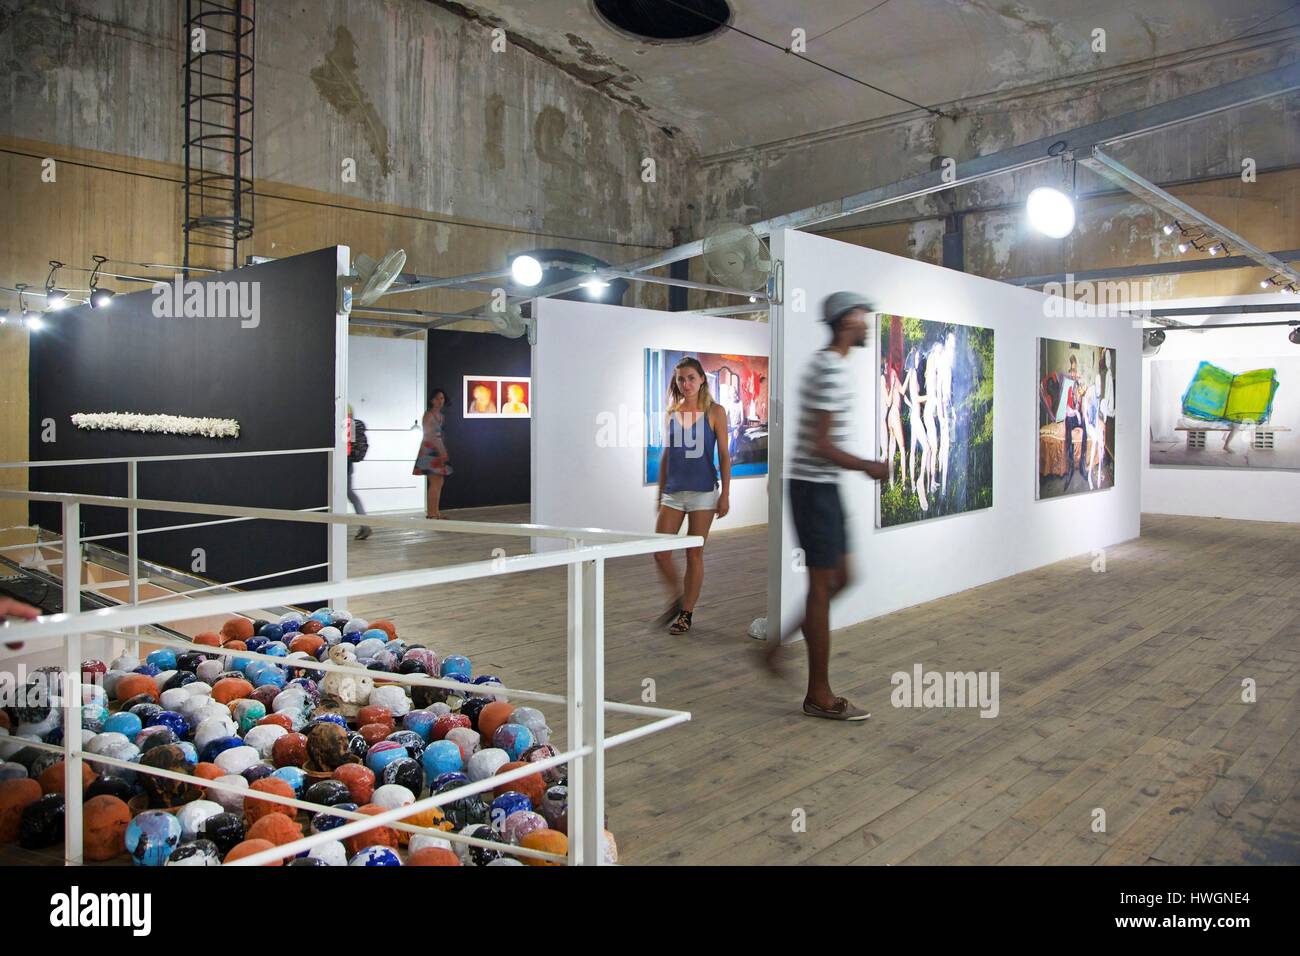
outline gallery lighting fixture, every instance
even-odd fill
[[[114,294],[113,290],[98,287],[98,276],[103,265],[107,260],[107,256],[95,255],[91,257],[95,263],[95,267],[91,275],[89,283],[89,304],[92,309],[99,309],[108,307],[111,303]]]
[[[1075,211],[1073,202],[1064,192],[1051,187],[1038,187],[1031,191],[1027,199],[1026,208],[1030,224],[1038,231],[1052,238],[1063,238],[1073,230],[1075,223]]]
[[[29,330],[36,331],[42,327],[43,323],[38,312],[28,308],[23,294],[28,287],[25,283],[16,283],[15,288],[18,294],[18,307],[13,317],[23,323]]]
[[[591,278],[580,283],[581,287],[587,289],[589,296],[593,298],[600,298],[610,285],[609,281],[599,278]]]
[[[67,292],[54,286],[57,272],[64,264],[56,260],[49,260],[51,268],[45,284],[45,295],[47,307],[53,310],[59,310],[64,308],[68,305]]]
[[[1163,233],[1167,236],[1169,236],[1173,234],[1177,226],[1176,222],[1175,224],[1165,224],[1162,228]]]
[[[1293,344],[1300,345],[1300,325],[1295,326],[1297,327],[1292,328],[1288,336],[1289,341]]]
[[[528,287],[539,285],[543,275],[542,265],[535,257],[526,254],[515,257],[511,262],[510,267],[512,279],[516,284]]]
[[[1166,333],[1161,329],[1148,329],[1143,332],[1143,340],[1142,351],[1144,356],[1153,356],[1158,353],[1166,338]]]

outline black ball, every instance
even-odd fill
[[[387,740],[396,742],[405,747],[410,755],[418,760],[422,755],[426,742],[422,736],[414,731],[402,729],[395,731],[387,736]]]
[[[464,701],[457,712],[470,718],[472,728],[478,730],[478,719],[481,712],[492,700],[484,697],[471,697]]]
[[[116,797],[125,802],[130,800],[135,793],[135,787],[124,778],[111,773],[105,773],[94,780],[87,788],[85,795],[86,801],[98,795],[108,795]]]
[[[222,858],[235,846],[244,840],[246,830],[242,816],[233,813],[225,812],[208,818],[203,824],[199,835],[215,844]]]
[[[347,733],[347,749],[349,753],[358,757],[364,761],[369,749],[369,745],[358,731],[349,730]]]
[[[183,671],[190,672],[194,672],[199,664],[208,659],[205,653],[194,651],[189,651],[178,656],[177,661],[177,669]]]
[[[64,838],[64,826],[65,810],[63,793],[51,793],[43,796],[25,808],[21,814],[19,841],[20,846],[26,849],[40,849],[52,846],[62,842]]]
[[[178,669],[162,686],[159,690],[164,691],[179,688],[195,682],[197,679],[196,675],[190,670],[184,670]]]
[[[417,760],[407,757],[392,761],[383,768],[380,781],[383,784],[397,784],[405,787],[418,798],[424,788],[424,774],[422,766]]]
[[[327,779],[311,784],[304,793],[303,800],[310,803],[328,806],[335,806],[342,803],[350,802],[351,796],[349,789],[342,781],[335,779]]]
[[[309,867],[324,867],[329,865],[326,861],[320,858],[307,856],[308,857],[298,857],[291,860],[284,865],[288,866]]]

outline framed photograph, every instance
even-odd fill
[[[465,376],[463,380],[464,397],[463,402],[463,410],[465,418],[491,418],[500,417],[499,409],[500,405],[499,380],[493,377],[475,376]]]
[[[888,478],[877,483],[878,512],[877,527],[884,528],[992,507],[993,447],[994,333],[993,329],[881,313],[878,318],[878,457],[889,464]]]
[[[501,378],[500,383],[500,413],[502,417],[513,418],[531,418],[531,378]]]
[[[1038,338],[1037,403],[1039,428],[1036,440],[1037,472],[1036,498],[1041,499],[1075,494],[1114,487],[1115,473],[1116,358],[1114,349],[1075,342]]]
[[[726,409],[729,427],[726,439],[731,457],[733,478],[766,475],[768,471],[768,357],[648,348],[644,350],[645,366],[645,484],[656,484],[659,479],[659,467],[666,439],[664,434],[675,367],[685,358],[696,358],[704,370],[711,398]],[[717,467],[716,450],[713,462]]]

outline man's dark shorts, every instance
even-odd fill
[[[848,552],[848,542],[838,483],[814,482],[791,479],[788,484],[793,519],[800,547],[804,552],[805,567],[813,568],[836,568]]]

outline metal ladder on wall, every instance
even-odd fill
[[[254,0],[186,0],[184,94],[184,266],[222,271],[238,267],[239,243],[253,236]]]

